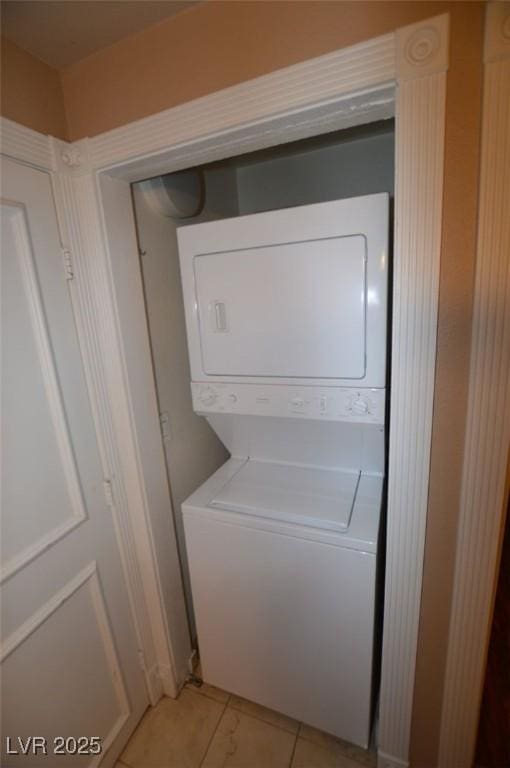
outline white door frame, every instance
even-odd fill
[[[112,507],[151,700],[155,703],[162,692],[175,696],[184,679],[190,647],[164,461],[128,182],[308,136],[396,115],[396,165],[392,374],[387,558],[379,738],[379,764],[385,768],[408,765],[408,756],[420,603],[429,472],[435,364],[441,230],[446,73],[448,65],[448,14],[444,14],[386,35],[267,75],[74,144],[53,140],[2,119],[4,153],[53,172],[64,242],[76,278],[78,323],[105,473],[112,492]]]

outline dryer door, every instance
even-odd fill
[[[192,378],[195,382],[222,381],[242,383],[307,384],[355,387],[384,387],[386,382],[386,334],[389,202],[386,193],[304,206],[181,227],[178,231],[181,270]]]
[[[194,257],[194,270],[199,319],[203,370],[208,375],[246,377],[261,376],[359,380],[365,376],[366,352],[366,239],[362,234],[279,244],[204,254]]]

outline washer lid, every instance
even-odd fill
[[[322,469],[252,460],[248,460],[241,468],[210,502],[208,506],[312,527],[344,532],[349,526],[360,477],[360,472],[331,469]]]

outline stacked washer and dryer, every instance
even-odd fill
[[[206,418],[232,457],[183,504],[184,526],[204,681],[365,747],[369,743],[372,709],[378,548],[385,464],[387,305],[389,198],[385,193],[287,209],[183,227],[178,232],[194,409]]]

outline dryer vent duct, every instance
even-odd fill
[[[162,216],[175,219],[184,219],[198,215],[202,209],[204,202],[204,184],[202,172],[196,168],[164,175],[141,182],[139,186],[147,202],[153,210]]]

